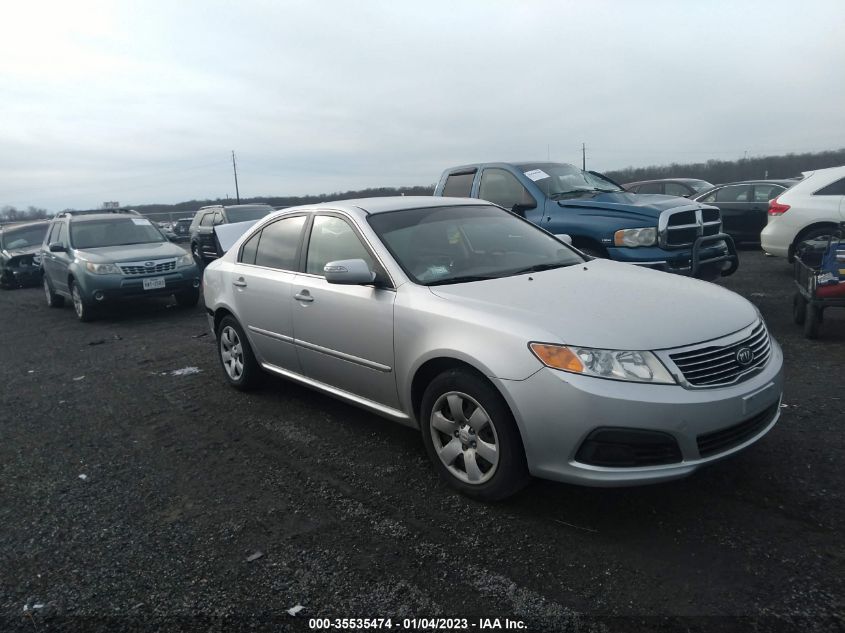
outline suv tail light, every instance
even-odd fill
[[[789,205],[780,203],[777,197],[769,202],[769,206],[768,213],[769,216],[779,216],[783,214],[790,209]]]

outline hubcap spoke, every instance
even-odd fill
[[[458,423],[464,423],[467,421],[463,411],[463,399],[459,396],[455,394],[452,394],[446,397],[453,420]]]
[[[476,451],[478,456],[493,465],[497,464],[498,456],[498,449],[496,445],[477,439]]]
[[[470,482],[475,483],[481,480],[483,474],[480,469],[476,460],[476,450],[470,449],[464,452],[464,462],[467,475]]]
[[[468,420],[468,424],[477,434],[482,428],[488,424],[489,420],[485,412],[481,407],[477,407]]]
[[[458,455],[462,454],[462,444],[457,438],[453,438],[450,442],[443,447],[439,452],[439,457],[447,466],[451,466],[454,462]]]
[[[439,431],[452,436],[457,429],[457,425],[453,422],[447,419],[441,412],[438,411],[433,413],[432,418],[432,426]]]

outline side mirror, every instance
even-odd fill
[[[566,234],[556,234],[555,237],[569,245],[572,245],[572,239],[570,235]]]
[[[371,271],[366,262],[362,259],[351,259],[328,262],[324,267],[324,273],[327,283],[349,285],[360,285],[373,283],[376,277],[375,272]]]
[[[48,248],[50,252],[67,252],[67,247],[62,244],[57,242],[49,244]]]

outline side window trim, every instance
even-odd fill
[[[305,212],[306,213],[297,213],[276,218],[271,221],[262,224],[250,234],[250,238],[244,241],[239,248],[236,262],[238,265],[253,266],[261,269],[293,273],[298,273],[302,272],[303,263],[302,260],[304,250],[303,245],[306,235],[310,233],[313,214]],[[242,261],[243,251],[244,246],[254,237],[260,233],[256,247],[256,260],[263,236],[264,229],[277,222],[302,216],[306,217],[297,246],[297,250],[294,257],[295,265],[294,269],[284,269],[261,265],[256,263],[247,263]]]

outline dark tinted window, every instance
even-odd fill
[[[669,195],[683,197],[690,195],[690,190],[685,186],[679,183],[669,182],[664,183],[664,194]]]
[[[533,198],[522,184],[510,173],[501,169],[485,169],[482,174],[478,197],[510,210],[517,204],[531,206],[536,204]]]
[[[201,219],[200,224],[202,226],[212,226],[213,222],[214,214],[213,212],[209,212],[204,215]]]
[[[722,188],[716,191],[715,202],[748,202],[751,198],[751,185],[730,185]]]
[[[663,183],[644,183],[646,184],[639,185],[637,191],[638,194],[663,194]]]
[[[305,215],[280,220],[266,226],[262,231],[255,258],[256,265],[285,270],[296,270],[296,257],[302,231],[305,221]]]
[[[241,249],[239,260],[240,263],[253,264],[255,263],[257,248],[261,235],[261,230],[255,234],[255,235],[245,242]]]
[[[454,174],[448,176],[444,187],[442,195],[450,197],[470,197],[473,180],[476,172],[474,170],[468,173]]]
[[[816,191],[814,195],[845,195],[845,178],[843,178],[817,191]]]

